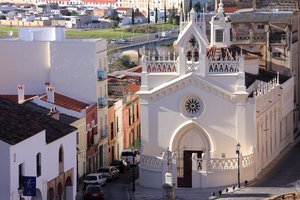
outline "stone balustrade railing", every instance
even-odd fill
[[[159,169],[161,170],[162,168],[163,159],[159,157],[155,157],[143,155],[141,157],[140,166],[141,164],[144,168]]]
[[[209,61],[208,64],[208,73],[212,74],[213,73],[227,73],[225,72],[231,73],[235,73],[239,71],[239,62],[237,61],[229,61],[222,60],[218,61]]]
[[[178,70],[178,62],[173,60],[160,60],[162,61],[157,62],[159,61],[152,62],[150,61],[146,63],[147,68],[147,72],[150,73],[150,72],[153,73],[171,72],[177,72]]]
[[[197,161],[198,170],[201,171],[210,171],[210,172],[214,171],[218,171],[235,170],[238,168],[238,158],[236,157],[232,158],[207,158],[209,159],[202,158],[196,159]],[[253,166],[254,162],[254,155],[253,153],[246,156],[241,156],[240,160],[240,164],[241,168],[247,168]]]

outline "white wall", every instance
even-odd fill
[[[1,62],[0,69],[1,73],[0,74],[0,94],[17,94],[17,84],[25,84],[25,94],[39,94],[44,92],[45,90],[44,84],[50,80],[50,55],[49,42],[38,42],[16,41],[10,41],[0,40],[0,58]]]
[[[95,55],[95,44],[91,42],[83,42],[70,41],[66,42],[55,42],[51,43],[51,71],[50,75],[51,77],[51,85],[55,87],[55,90],[59,93],[66,95],[87,103],[90,104],[97,100],[96,91],[97,71],[96,69],[97,67],[95,63],[96,60]]]
[[[41,152],[41,161],[42,165],[41,170],[41,176],[36,179],[37,184],[36,187],[39,188],[42,194],[42,198],[46,200],[47,188],[47,183],[59,175],[58,158],[58,154],[60,145],[63,145],[64,155],[64,171],[74,168],[73,175],[73,195],[75,198],[76,190],[76,136],[76,132],[73,132],[47,145],[45,139],[45,131],[43,131],[11,147],[10,158],[11,166],[9,175],[11,184],[10,192],[13,193],[12,199],[19,199],[19,196],[17,192],[18,184],[18,170],[19,164],[24,163],[24,176],[36,176],[36,155]],[[13,159],[14,155],[16,158],[15,163]]]
[[[121,99],[114,104],[115,108],[115,119],[116,121],[118,116],[118,120],[119,132],[117,129],[117,137],[116,135],[117,141],[117,147],[116,151],[120,150],[117,153],[117,157],[120,158],[121,151],[124,149],[123,144],[123,113],[122,108],[123,110],[123,102]],[[117,124],[117,121],[116,122]]]
[[[0,199],[9,199],[10,197],[10,192],[6,192],[9,191],[10,191],[10,186],[11,182],[10,175],[10,161],[13,161],[13,157],[10,157],[10,145],[0,140],[0,149],[1,167],[0,174],[1,180],[6,180],[4,181],[0,181]]]
[[[97,99],[97,71],[99,64],[99,57],[106,57],[106,40],[86,39],[61,39],[63,33],[63,29],[57,29],[45,28],[30,29],[38,31],[42,31],[42,33],[49,31],[49,34],[35,40],[31,38],[32,33],[24,27],[23,36],[21,32],[20,38],[29,41],[15,40],[0,40],[0,57],[1,63],[0,86],[0,94],[17,94],[17,85],[22,83],[25,87],[25,94],[38,94],[45,93],[45,82],[50,82],[57,92],[89,104],[94,103]],[[48,39],[50,41],[44,41]]]
[[[146,116],[142,115],[141,119],[143,120],[142,125],[145,125],[149,123],[149,134],[144,134],[145,127],[142,127],[143,132],[142,137],[144,152],[147,155],[160,155],[166,148],[170,146],[170,138],[174,137],[177,132],[177,129],[184,123],[191,119],[184,117],[181,113],[182,99],[190,95],[195,95],[202,100],[204,107],[203,112],[199,118],[193,120],[201,127],[208,132],[213,141],[213,145],[215,148],[215,152],[213,152],[216,156],[220,157],[222,153],[226,153],[226,156],[231,156],[235,155],[235,148],[236,142],[235,138],[236,134],[236,121],[235,104],[221,98],[218,98],[215,94],[187,84],[184,88],[179,89],[171,94],[169,94],[167,98],[163,98],[153,101],[147,105],[143,105],[141,102],[141,106],[147,107],[149,111]],[[166,124],[170,124],[171,122],[174,126],[166,126]],[[229,145],[221,145],[225,143]]]

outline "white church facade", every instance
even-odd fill
[[[176,42],[178,55],[169,54],[158,56],[144,53],[142,60],[143,65],[141,90],[139,92],[141,108],[141,140],[140,185],[146,187],[161,188],[165,181],[165,175],[168,170],[172,175],[172,182],[177,187],[206,188],[233,184],[237,184],[237,170],[240,165],[240,178],[241,182],[253,180],[293,139],[294,80],[292,76],[281,75],[276,72],[259,70],[258,55],[254,55],[238,47],[231,45],[230,39],[231,25],[230,18],[224,14],[222,0],[216,15],[212,17],[210,43],[205,33],[206,31],[204,16],[200,16],[192,10],[189,19],[181,22],[179,37]],[[236,150],[236,145],[240,143],[240,160],[239,165]],[[172,156],[167,156],[166,149],[170,150]]]

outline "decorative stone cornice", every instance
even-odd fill
[[[187,87],[192,86],[196,87],[208,93],[210,93],[229,102],[234,103],[236,102],[235,95],[231,92],[222,88],[219,87],[205,80],[201,77],[197,75],[193,74],[188,74],[183,77],[180,77],[165,84],[155,88],[149,91],[140,91],[138,94],[143,97],[149,101],[147,102],[154,102],[172,94],[177,92],[178,91]],[[143,103],[147,103],[144,101],[140,102]]]

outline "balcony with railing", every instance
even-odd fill
[[[235,33],[233,36],[233,43],[237,43],[240,44],[240,43],[244,44],[248,44],[265,43],[266,41],[266,33],[253,33],[247,32],[249,33]]]
[[[98,107],[106,107],[107,105],[107,97],[100,97],[102,98],[98,98]]]
[[[98,81],[102,81],[107,79],[107,75],[106,71],[102,70],[98,70],[97,74],[98,80]]]

